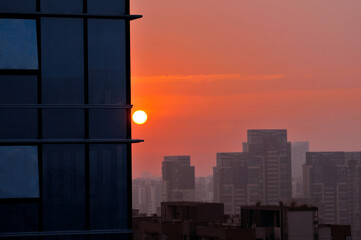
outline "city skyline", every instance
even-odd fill
[[[361,88],[360,73],[361,31],[359,24],[361,20],[361,2],[354,0],[343,2],[333,0],[325,2],[308,0],[299,2],[280,0],[274,3],[267,1],[226,0],[221,4],[216,0],[180,1],[155,1],[135,0],[131,2],[131,11],[145,15],[143,20],[132,23],[131,41],[132,63],[132,94],[134,110],[143,109],[148,113],[148,122],[140,126],[133,125],[133,137],[144,139],[144,143],[133,146],[133,173],[136,178],[144,171],[149,171],[158,175],[162,157],[168,155],[191,155],[197,168],[196,175],[205,176],[211,173],[211,167],[215,162],[216,152],[242,151],[239,142],[246,141],[246,129],[288,129],[290,141],[310,141],[310,151],[357,151],[361,149],[359,121],[361,121]]]

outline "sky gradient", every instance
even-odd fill
[[[191,155],[191,162],[196,168],[196,176],[209,176],[216,161],[216,152],[229,151],[242,151],[242,142],[246,140],[246,129],[287,128],[289,141],[310,141],[310,151],[361,151],[361,0],[313,0],[292,1],[286,0],[151,0],[131,0],[131,10],[132,14],[142,14],[143,18],[131,22],[132,95],[133,110],[142,109],[148,113],[148,122],[143,125],[133,124],[133,138],[145,139],[145,143],[133,144],[133,177],[139,177],[144,170],[161,176],[161,162],[164,155]]]

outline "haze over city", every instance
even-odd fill
[[[242,151],[241,143],[246,140],[246,129],[270,129],[275,128],[288,129],[288,141],[310,141],[310,151],[356,151],[361,149],[360,135],[361,103],[361,29],[358,25],[361,21],[361,2],[356,0],[346,1],[310,1],[272,1],[196,0],[153,1],[135,0],[131,2],[131,12],[144,14],[143,20],[131,22],[132,87],[133,110],[144,109],[149,117],[147,124],[133,126],[133,138],[142,138],[146,142],[133,145],[133,177],[139,177],[144,170],[160,176],[161,162],[164,155],[190,155],[196,170],[196,175],[203,176],[211,174],[216,158],[216,152]]]

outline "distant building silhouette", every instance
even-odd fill
[[[287,130],[269,130],[248,130],[247,135],[247,142],[243,144],[243,152],[247,152],[256,164],[262,163],[262,171],[261,184],[263,184],[263,188],[261,200],[264,204],[269,204],[273,205],[278,203],[280,199],[287,199],[291,198],[292,194],[291,171],[291,143],[287,141]]]
[[[309,142],[305,141],[301,142],[292,142],[291,145],[291,149],[292,171],[292,191],[293,189],[292,197],[297,198],[302,198],[303,196],[303,182],[302,178],[303,170],[303,165],[305,164],[306,160],[306,154],[309,150]]]
[[[234,215],[239,214],[241,204],[242,205],[247,205],[260,200],[261,192],[261,188],[259,179],[262,177],[259,169],[260,164],[248,170],[248,162],[250,162],[249,154],[245,153],[217,153],[217,165],[213,169],[213,180],[214,202],[224,203],[224,208],[225,214]]]
[[[49,0],[0,0],[0,170],[0,239],[7,239],[70,239],[126,239],[130,236],[132,211],[131,202],[131,143],[140,141],[131,139],[130,54],[130,21],[141,16],[130,15],[129,0],[69,0],[65,1]]]
[[[308,152],[306,155],[306,162],[303,169],[304,173],[304,192],[306,197],[313,199],[319,209],[319,217],[320,223],[333,224],[351,224],[352,234],[354,239],[361,239],[361,217],[360,213],[361,205],[361,152]]]
[[[190,165],[190,156],[165,156],[162,165],[163,198],[163,201],[195,201],[195,167]]]
[[[157,208],[160,208],[161,203],[162,199],[162,182],[161,178],[136,178],[138,179],[133,179],[132,184],[133,193],[132,191],[133,201],[133,209],[138,209],[141,214],[145,214],[149,215],[157,213]]]
[[[291,146],[287,139],[287,130],[248,130],[248,141],[243,144],[243,152],[235,153],[217,153],[217,166],[213,168],[214,184],[214,202],[224,202],[225,214],[238,214],[240,205],[248,205],[260,202],[263,204],[278,204],[279,200],[284,199],[290,199],[292,194],[291,177]]]
[[[213,200],[213,176],[211,175],[212,176],[202,177],[196,177],[195,180],[195,200],[198,202],[212,202]]]

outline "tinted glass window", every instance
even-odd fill
[[[126,13],[126,1],[124,0],[89,0],[87,1],[88,13],[94,14],[113,15],[122,15]]]
[[[61,13],[65,14],[66,13],[82,13],[83,11],[83,0],[41,0],[41,11],[44,12],[48,12]]]
[[[74,145],[61,144],[57,145],[43,145],[43,208],[44,230],[60,230],[83,229],[85,228],[85,162],[84,145],[80,144]]]
[[[43,138],[84,138],[84,110],[76,109],[43,109]]]
[[[0,198],[35,198],[39,197],[39,188],[38,165],[38,160],[37,147],[33,146],[0,146]]]
[[[126,110],[122,109],[96,109],[92,110],[89,110],[89,134],[90,138],[126,138],[127,128],[126,120],[127,120]]]
[[[44,18],[41,22],[42,32],[41,30],[42,46],[42,60],[43,94],[43,103],[54,104],[76,103],[80,104],[84,102],[84,66],[83,31],[83,19],[70,19]]]
[[[25,76],[19,75],[21,76],[0,76],[0,104],[37,104],[37,76]]]
[[[35,12],[36,10],[36,0],[1,0],[0,3],[0,11],[9,12],[7,11],[18,12]]]
[[[126,37],[125,30],[125,22],[122,20],[105,20],[91,19],[89,22],[89,44],[89,103],[98,104],[125,104],[126,98],[126,48],[125,41]]]
[[[37,138],[37,130],[38,132],[37,123],[37,109],[0,109],[0,139],[28,139]]]
[[[0,69],[37,69],[38,67],[36,24],[36,20],[12,19],[0,19]]]
[[[90,145],[90,156],[89,160],[90,168],[90,224],[91,228],[99,229],[104,228],[127,228],[127,220],[129,207],[128,198],[128,188],[127,179],[128,175],[127,168],[127,149],[126,145],[119,145],[111,144],[109,145],[103,144],[97,145]]]
[[[18,232],[20,231],[25,232],[29,232],[38,231],[39,227],[38,220],[38,212],[39,212],[37,203],[2,203],[0,206],[0,232],[4,233],[5,232]],[[36,239],[30,238],[26,240],[34,240]],[[9,238],[15,240],[18,238]]]

